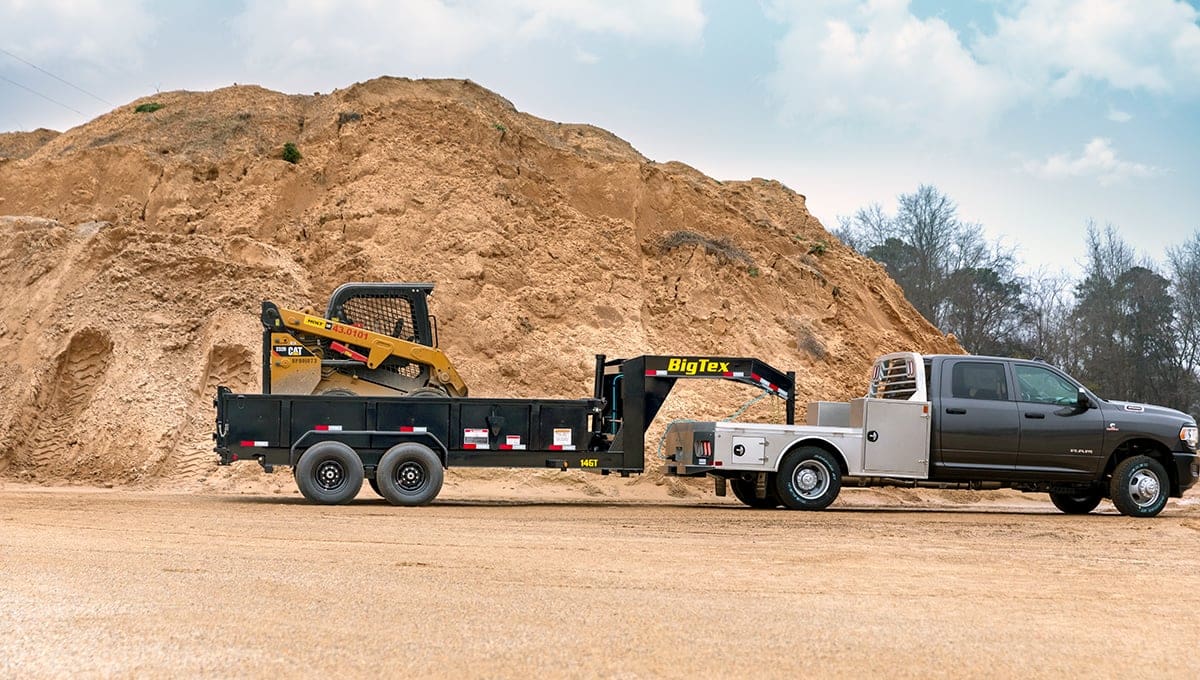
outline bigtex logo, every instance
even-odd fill
[[[690,376],[700,374],[723,374],[729,372],[729,366],[728,362],[721,362],[704,359],[691,360],[682,358],[670,358],[668,362],[667,369],[668,373],[682,373]]]

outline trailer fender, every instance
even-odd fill
[[[807,446],[812,446],[820,448],[830,453],[836,460],[840,468],[842,475],[848,474],[848,465],[846,456],[837,444],[828,439],[818,436],[809,435],[793,441],[782,449],[782,453],[774,463],[774,468],[777,473],[781,463],[788,453],[800,447]]]

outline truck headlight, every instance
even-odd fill
[[[1200,431],[1195,424],[1181,427],[1179,435],[1180,439],[1186,443],[1190,448],[1195,449],[1200,441]]]

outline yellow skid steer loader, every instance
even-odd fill
[[[263,343],[263,393],[383,396],[438,396],[467,397],[468,389],[448,357],[437,348],[436,334],[427,301],[434,285],[425,283],[347,283],[337,288],[332,295],[324,318],[278,306],[266,300],[262,304]]]

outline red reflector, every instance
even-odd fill
[[[315,427],[314,425],[314,430],[319,431],[328,431],[330,426],[326,425],[316,425]]]
[[[231,457],[231,461],[238,461],[239,459],[238,455],[236,454],[232,454]]]
[[[714,466],[722,466],[722,461],[716,460],[718,461],[714,461]]]

